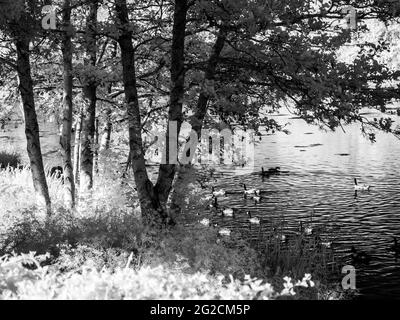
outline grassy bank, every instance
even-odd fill
[[[18,168],[18,167],[21,163],[21,157],[11,145],[2,145],[0,149],[0,169],[4,169],[8,167],[14,168]]]
[[[191,207],[182,216],[177,226],[171,229],[153,230],[142,225],[134,191],[129,184],[123,184],[112,168],[107,167],[98,178],[92,198],[80,199],[79,209],[72,213],[65,210],[62,205],[62,186],[60,181],[48,178],[53,204],[54,216],[44,221],[37,213],[28,169],[16,170],[10,168],[0,171],[0,276],[0,298],[7,299],[243,299],[337,299],[345,297],[334,285],[329,284],[323,274],[328,271],[322,268],[316,255],[298,255],[300,243],[290,242],[290,251],[284,250],[273,239],[262,251],[258,246],[245,241],[240,233],[234,233],[229,237],[220,237],[216,228],[203,226],[198,223],[199,213],[205,205],[199,201],[198,208]],[[326,258],[323,252],[319,249],[318,259]],[[194,190],[193,197],[200,198],[198,190]],[[313,278],[314,270],[319,278]]]

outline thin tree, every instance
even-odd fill
[[[97,100],[96,96],[97,88],[96,80],[89,78],[84,79],[83,91],[84,105],[82,113],[83,119],[82,123],[81,138],[80,167],[80,192],[86,192],[92,189],[93,185],[93,174],[94,156],[93,145],[95,137],[96,104]],[[93,0],[88,3],[89,11],[87,21],[85,40],[86,46],[86,66],[94,67],[96,65],[97,47],[96,34],[97,20],[98,4],[97,0]]]
[[[168,116],[168,122],[176,122],[177,126],[177,132],[179,134],[183,119],[182,111],[183,107],[183,101],[185,90],[185,39],[188,8],[188,0],[176,0],[175,2],[172,43],[171,50],[171,78],[170,101],[170,106]],[[170,148],[177,146],[177,142],[172,146],[170,146],[170,125],[167,126],[166,145],[166,164],[160,164],[159,173],[156,189],[162,204],[165,205],[171,190],[172,183],[175,176],[177,164],[177,159],[170,159]],[[176,142],[178,139],[178,135],[177,133]]]
[[[73,168],[71,157],[71,136],[72,128],[73,106],[73,77],[72,73],[73,69],[72,62],[72,36],[71,13],[71,0],[64,0],[63,7],[63,15],[62,20],[64,31],[62,38],[63,70],[63,121],[62,134],[60,140],[60,142],[63,160],[64,186],[64,199],[66,207],[72,209],[75,204],[75,186]]]
[[[132,31],[129,25],[129,20],[127,4],[126,0],[116,0],[115,5],[116,19],[116,23],[119,27],[118,39],[117,40],[121,49],[121,60],[123,71],[123,80],[129,128],[129,137],[130,157],[132,166],[139,199],[142,211],[142,215],[147,222],[152,223],[160,219],[164,221],[168,217],[162,208],[156,192],[152,183],[149,179],[145,163],[142,135],[142,130],[141,119],[138,95],[135,62],[135,53],[132,41]]]

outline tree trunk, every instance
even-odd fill
[[[184,86],[185,76],[185,68],[184,64],[185,60],[185,38],[188,7],[188,0],[176,0],[174,14],[173,35],[171,53],[171,79],[170,104],[168,120],[169,122],[176,121],[177,125],[177,132],[176,141],[178,141],[179,134],[183,119],[182,109],[183,109]],[[169,159],[170,151],[169,153],[170,147],[175,147],[179,144],[174,142],[174,146],[169,146],[170,138],[169,126],[167,123],[166,150],[165,148],[167,164],[161,164],[159,170],[159,174],[157,183],[155,187],[159,196],[160,200],[163,205],[167,202],[175,175],[177,159]],[[178,149],[174,154],[178,155]]]
[[[197,134],[199,141],[201,141],[201,132],[207,111],[208,103],[210,99],[210,92],[207,86],[210,82],[214,80],[216,70],[219,59],[226,40],[226,33],[224,29],[221,29],[214,45],[213,51],[209,59],[205,75],[203,86],[200,94],[198,100],[194,114],[191,119],[190,123],[192,128]],[[171,196],[171,215],[173,216],[179,213],[181,209],[179,205],[179,199],[181,196],[177,188],[172,188],[174,189]],[[180,184],[185,183],[184,174],[192,167],[189,165],[180,169],[174,182],[176,184]]]
[[[84,107],[82,113],[83,117],[81,137],[80,168],[80,192],[84,193],[92,189],[93,185],[93,170],[94,156],[93,147],[95,135],[96,102],[97,82],[90,79],[85,79],[83,89]],[[98,4],[96,0],[89,3],[89,12],[87,20],[86,43],[86,53],[87,57],[85,63],[87,65],[95,66],[97,53],[96,38],[96,33]]]
[[[106,114],[105,124],[102,131],[102,134],[100,150],[108,150],[110,147],[111,136],[112,130],[112,123],[111,121],[112,111],[111,107],[107,104],[106,106],[106,110],[105,114]],[[113,41],[113,44],[111,54],[111,58],[114,59],[117,57],[118,46],[117,42]],[[107,84],[107,92],[110,96],[112,92],[113,83],[111,82]]]
[[[100,150],[107,150],[110,148],[110,144],[112,128],[111,118],[112,112],[111,108],[107,103],[106,107],[105,116],[105,122],[101,135]],[[110,84],[107,84],[107,93],[110,95],[112,91],[112,83],[108,83]],[[116,50],[114,49],[112,54],[112,58],[116,58]]]
[[[100,150],[107,150],[110,148],[111,134],[112,130],[111,115],[111,109],[107,109],[106,113],[106,117],[104,126],[102,131],[101,140]]]
[[[21,95],[23,106],[25,122],[25,132],[27,140],[27,150],[30,161],[30,165],[33,179],[33,184],[38,203],[41,207],[45,207],[47,215],[51,215],[51,203],[44,168],[39,135],[39,127],[35,108],[33,88],[33,83],[31,75],[29,44],[30,40],[22,35],[16,39],[17,59],[17,65],[19,80],[19,88]]]
[[[158,222],[161,217],[161,222],[165,222],[166,216],[164,211],[161,206],[157,195],[155,192],[152,182],[149,180],[146,168],[143,147],[143,143],[141,133],[141,120],[138,96],[136,82],[135,55],[132,40],[132,32],[130,30],[127,5],[125,0],[116,0],[115,6],[117,23],[120,27],[120,31],[118,40],[121,50],[121,57],[123,72],[123,79],[129,127],[129,142],[132,166],[143,218],[148,223]]]
[[[79,167],[80,161],[80,150],[81,138],[82,118],[82,113],[80,109],[79,111],[78,118],[75,125],[75,129],[74,148],[74,164],[73,162],[74,167],[73,169],[74,175],[74,179],[75,185],[79,185],[79,181],[80,165]]]
[[[213,51],[209,59],[207,67],[205,74],[205,81],[204,79],[202,90],[199,97],[194,114],[191,119],[191,123],[192,129],[196,132],[198,136],[200,142],[201,136],[201,132],[207,110],[208,103],[210,98],[210,90],[207,89],[208,84],[212,81],[214,81],[217,65],[223,48],[226,40],[226,33],[224,29],[221,29],[214,45]]]
[[[93,172],[93,176],[95,176],[98,172],[99,151],[99,120],[97,117],[95,120],[95,130],[94,149],[94,157]]]
[[[71,36],[67,31],[71,24],[71,15],[70,0],[64,0],[63,7],[63,22],[65,29],[62,41],[62,47],[64,70],[64,86],[63,109],[63,119],[62,134],[60,139],[63,161],[64,189],[64,201],[67,208],[72,209],[75,205],[75,188],[73,168],[71,157],[71,137],[72,127],[73,105],[72,101],[73,97],[72,54],[72,45]]]

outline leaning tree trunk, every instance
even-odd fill
[[[210,98],[210,91],[207,87],[214,80],[218,62],[226,40],[226,30],[221,29],[214,45],[213,50],[208,62],[203,85],[201,92],[199,96],[195,110],[190,122],[192,129],[197,133],[198,141],[201,142],[201,132],[206,114],[207,114],[207,109]],[[175,188],[174,186],[171,198],[171,212],[172,218],[179,213],[181,209],[179,204],[181,195],[179,191],[185,182],[184,175],[186,171],[191,169],[190,164],[180,169],[174,181]]]
[[[173,146],[170,146],[170,127],[167,123],[166,148],[165,147],[166,156],[166,164],[161,164],[159,170],[159,174],[157,183],[155,187],[159,196],[161,202],[164,206],[168,199],[176,172],[177,162],[178,159],[170,159],[170,148],[178,147],[178,138],[183,119],[183,115],[182,113],[184,92],[185,72],[185,38],[188,7],[188,0],[176,0],[175,5],[174,16],[173,35],[171,51],[171,80],[170,103],[168,122],[176,121],[177,125],[176,143],[174,142]],[[178,155],[178,150],[172,154]]]
[[[63,119],[62,134],[60,140],[63,162],[64,188],[64,201],[67,208],[72,209],[75,205],[75,188],[73,168],[71,157],[71,138],[72,126],[73,108],[72,97],[73,93],[72,56],[72,42],[70,33],[68,31],[71,26],[71,15],[70,0],[64,0],[63,7],[63,23],[65,28],[62,41],[62,46],[64,73],[64,80],[63,115]]]
[[[21,35],[16,41],[17,57],[17,65],[19,80],[19,88],[21,95],[23,106],[25,122],[25,132],[27,140],[27,150],[30,162],[33,180],[33,184],[38,202],[39,205],[46,208],[46,212],[48,216],[51,214],[51,203],[44,168],[39,135],[39,128],[34,100],[33,85],[31,74],[29,47],[29,39]]]
[[[116,0],[115,8],[117,21],[115,22],[120,26],[120,30],[118,40],[121,50],[121,59],[123,71],[123,80],[129,127],[129,141],[131,160],[132,166],[143,218],[148,223],[153,223],[158,221],[165,222],[166,216],[164,211],[161,206],[153,185],[149,178],[146,170],[141,129],[141,120],[140,111],[136,81],[135,56],[132,40],[132,32],[129,23],[128,12],[126,0]]]
[[[96,102],[96,97],[97,87],[96,82],[91,79],[85,79],[84,82],[83,91],[84,105],[82,114],[83,118],[81,136],[80,170],[80,192],[84,193],[92,189],[93,185],[93,174],[94,156],[93,147],[95,135]],[[89,3],[89,14],[87,19],[86,46],[86,55],[87,53],[86,65],[95,66],[97,53],[96,38],[97,15],[98,5],[96,0]]]
[[[95,176],[98,172],[99,153],[99,127],[99,120],[97,117],[95,120],[95,129],[94,148],[94,155],[93,172],[93,176]]]

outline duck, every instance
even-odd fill
[[[308,226],[304,228],[304,231],[305,235],[312,235],[313,233],[313,228],[310,226]]]
[[[286,243],[287,242],[287,238],[286,235],[282,234],[281,235],[277,235],[276,238],[277,239],[281,241],[282,243]]]
[[[288,240],[286,235],[285,234],[281,234],[277,233],[278,231],[276,227],[272,229],[275,234],[274,238],[282,243],[287,243],[287,239]]]
[[[230,236],[231,234],[231,230],[227,228],[221,228],[218,232],[219,235],[224,236]]]
[[[304,222],[300,221],[300,233],[303,233],[308,236],[312,235],[314,230],[313,230],[312,226],[308,225],[308,226],[303,227],[303,223]]]
[[[261,221],[260,220],[258,217],[252,217],[251,213],[249,212],[251,211],[247,211],[246,213],[249,217],[249,220],[250,224],[257,224],[259,225]]]
[[[326,248],[329,249],[332,247],[332,242],[330,241],[324,241],[326,242],[321,242],[321,246]]]
[[[389,250],[396,253],[400,253],[400,244],[398,242],[396,237],[391,237],[393,238],[393,242],[394,242],[392,246],[390,246]]]
[[[371,257],[365,252],[358,250],[353,246],[351,248],[351,257],[354,262],[359,263],[368,263],[371,259]]]
[[[216,197],[215,197],[213,202],[209,204],[209,208],[212,209],[217,209],[218,207],[218,201]]]
[[[222,210],[222,215],[228,217],[234,217],[234,209],[230,208],[226,208]]]
[[[206,218],[205,218],[200,221],[199,222],[200,224],[204,226],[209,227],[211,222],[210,223],[210,219]]]
[[[354,190],[357,191],[369,191],[371,187],[370,185],[362,184],[364,185],[359,185],[356,178],[354,178]]]
[[[212,193],[214,197],[222,197],[226,195],[226,191],[222,189],[221,189],[217,191],[216,192],[215,187],[212,187]]]
[[[282,172],[280,171],[281,169],[280,167],[276,167],[274,168],[269,168],[267,172],[269,173],[267,174],[274,175],[279,174]]]
[[[244,190],[244,195],[260,195],[260,190],[254,188],[252,189],[247,189],[247,188],[246,184],[243,184]]]

